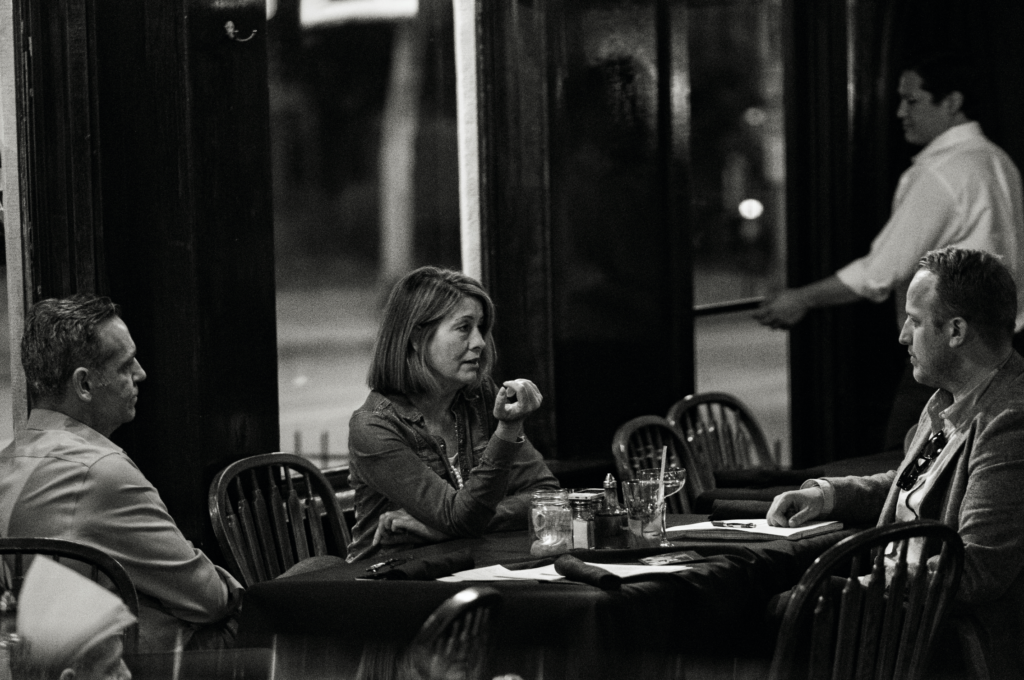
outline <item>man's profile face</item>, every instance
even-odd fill
[[[898,341],[908,346],[915,381],[930,387],[944,388],[950,374],[954,356],[947,333],[948,321],[937,325],[938,321],[945,321],[938,318],[935,312],[937,307],[936,276],[929,271],[919,270],[913,279],[907,292],[906,309],[907,316]]]
[[[922,87],[923,81],[915,71],[905,71],[901,76],[898,88],[900,99],[897,115],[902,121],[906,140],[912,144],[924,146],[955,124],[954,119],[959,110],[954,108],[950,99],[951,95],[938,102],[933,101],[933,95]]]
[[[136,358],[136,347],[126,326],[120,318],[114,317],[97,326],[97,335],[100,347],[100,366],[90,371],[90,385],[93,398],[92,406],[95,429],[106,436],[113,432],[117,427],[134,419],[138,392],[138,383],[146,379],[146,374]]]

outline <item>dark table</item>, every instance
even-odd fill
[[[817,556],[854,531],[845,530],[801,540],[756,542],[680,541],[670,549],[572,551],[584,561],[630,563],[645,555],[689,549],[706,558],[680,574],[650,576],[624,582],[620,590],[608,591],[575,582],[487,582],[505,597],[494,639],[500,652],[494,673],[518,672],[525,678],[535,677],[542,665],[545,677],[616,677],[616,673],[637,674],[637,663],[673,664],[741,657],[762,658],[771,651],[761,627],[766,602],[774,595],[792,588]],[[285,666],[297,675],[315,670],[353,678],[367,646],[399,648],[413,638],[422,623],[442,601],[471,584],[433,581],[359,581],[371,560],[257,584],[247,591],[240,621],[239,646],[277,646]],[[408,558],[428,559],[468,550],[476,567],[529,561],[527,533],[515,532],[429,545],[402,554]],[[670,517],[670,525],[703,520],[705,516]]]
[[[247,649],[236,648],[228,650],[206,651],[186,651],[179,653],[145,653],[125,655],[125,661],[135,680],[275,680],[274,655],[272,650],[267,648]]]

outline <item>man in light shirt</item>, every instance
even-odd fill
[[[894,294],[898,327],[903,326],[906,291],[919,259],[927,252],[948,245],[983,250],[999,256],[1015,278],[1018,294],[1015,331],[1024,329],[1024,198],[1020,173],[1007,153],[986,138],[974,117],[973,72],[947,54],[925,58],[903,72],[899,84],[900,103],[897,114],[902,121],[907,142],[924,147],[900,178],[889,220],[871,244],[869,253],[838,270],[834,275],[799,288],[788,289],[765,301],[753,317],[772,328],[791,328],[812,309],[846,304],[864,299],[881,303]],[[901,384],[883,448],[897,448],[928,396],[915,389],[908,369]]]
[[[140,652],[171,651],[179,645],[216,648],[233,642],[234,620],[242,595],[241,585],[184,537],[155,489],[125,452],[108,438],[119,426],[134,419],[140,384],[147,377],[136,356],[136,347],[116,305],[106,297],[78,296],[39,301],[27,312],[21,348],[31,410],[26,426],[0,454],[0,537],[45,537],[72,540],[101,549],[124,566],[139,593]]]
[[[1007,269],[988,253],[950,247],[926,254],[909,287],[900,342],[908,347],[915,379],[935,390],[907,441],[906,455],[899,469],[870,476],[809,480],[801,489],[778,495],[767,514],[769,524],[795,527],[815,519],[837,519],[856,524],[888,524],[921,518],[941,521],[958,531],[965,544],[964,570],[953,612],[980,641],[991,678],[1024,678],[1024,359],[1011,346],[1017,303],[1016,285]]]

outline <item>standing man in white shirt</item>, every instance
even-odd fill
[[[896,115],[902,120],[907,142],[924,147],[901,177],[894,198],[891,217],[872,243],[869,253],[838,270],[834,275],[802,287],[785,290],[765,301],[753,315],[760,323],[776,328],[791,328],[812,309],[846,304],[864,299],[882,303],[894,292],[898,327],[902,328],[907,289],[921,257],[927,252],[949,245],[986,251],[997,255],[1013,276],[1019,292],[1015,332],[1024,328],[1024,200],[1020,172],[1006,152],[987,139],[974,119],[973,72],[951,55],[936,55],[918,61],[902,73],[898,88],[900,104]],[[890,421],[885,449],[899,447],[906,430],[914,421],[928,395],[918,394],[908,365]]]

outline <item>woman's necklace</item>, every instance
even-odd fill
[[[453,411],[451,415],[454,421],[455,439],[455,451],[453,455],[448,458],[455,477],[458,489],[463,488],[464,484],[460,468],[460,456],[464,448],[464,437],[460,419]]]

